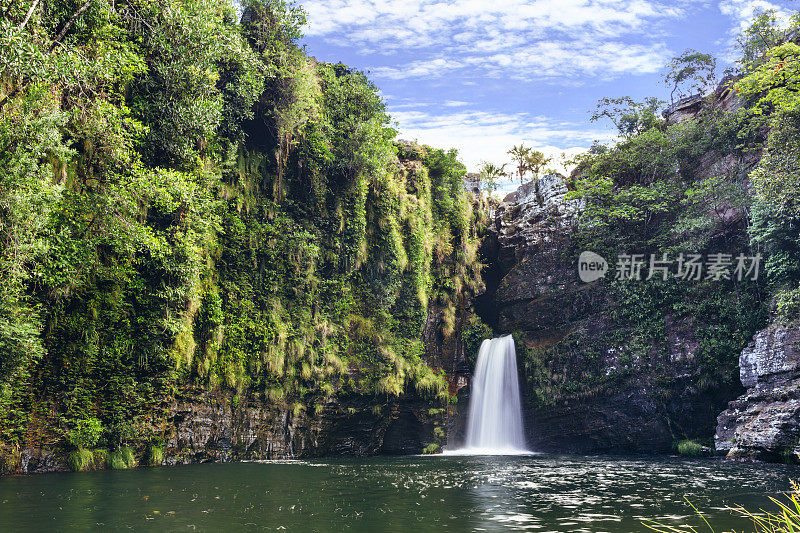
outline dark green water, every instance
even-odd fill
[[[645,530],[639,521],[650,517],[674,524],[698,523],[683,496],[710,513],[718,530],[738,524],[738,530],[746,530],[747,522],[735,521],[722,506],[738,503],[751,507],[767,506],[767,496],[788,489],[789,479],[800,477],[800,469],[781,465],[757,465],[661,458],[582,457],[541,455],[520,457],[418,457],[322,460],[305,462],[214,464],[71,474],[54,474],[0,479],[0,531],[106,530],[207,531],[267,530],[272,531],[355,531],[368,533],[430,531],[555,531],[628,532]]]

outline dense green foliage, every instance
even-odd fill
[[[563,255],[575,259],[582,250],[592,250],[611,261],[613,272],[604,281],[607,328],[577,345],[576,332],[552,346],[523,350],[527,377],[541,403],[553,403],[565,396],[593,395],[619,379],[646,368],[655,377],[670,364],[669,354],[675,351],[666,332],[679,327],[684,338],[698,342],[695,354],[699,369],[694,379],[700,391],[735,385],[738,379],[738,356],[756,331],[766,324],[765,292],[762,281],[723,279],[687,279],[675,277],[678,257],[699,254],[706,258],[715,253],[754,255],[760,250],[750,243],[747,221],[750,204],[744,160],[748,157],[748,146],[743,146],[737,134],[744,119],[737,114],[730,115],[709,105],[696,120],[669,125],[654,115],[654,106],[636,105],[615,114],[624,117],[621,141],[611,147],[596,147],[580,161],[567,196],[584,201],[580,224]],[[613,279],[619,254],[642,254],[641,279]],[[659,261],[667,254],[672,275],[665,279],[659,274],[647,281],[651,253]],[[722,175],[714,174],[700,158],[705,153],[728,162]],[[661,383],[666,398],[670,393],[669,383]]]
[[[768,128],[769,132],[765,143],[763,156],[751,176],[756,195],[753,205],[751,235],[754,242],[766,252],[766,276],[777,295],[776,305],[779,315],[785,320],[796,320],[800,306],[800,160],[798,156],[798,141],[800,133],[800,47],[791,41],[772,48],[750,73],[737,84],[737,91],[751,104],[750,111],[757,123]]]
[[[175,392],[188,388],[226,391],[234,400],[248,394],[300,412],[317,410],[329,396],[354,393],[374,397],[377,405],[411,390],[440,403],[450,400],[444,375],[423,360],[422,328],[430,311],[441,316],[442,336],[455,335],[457,311],[480,283],[472,209],[463,189],[463,169],[454,152],[397,143],[378,91],[362,73],[309,59],[297,44],[305,14],[283,0],[247,0],[240,20],[228,0],[48,2],[38,6],[19,0],[0,1],[0,27],[0,320],[0,441],[7,452],[25,445],[72,445],[75,470],[90,468],[88,448],[105,445],[108,465],[117,469],[134,465],[130,445],[149,450],[146,461],[160,464],[165,416]]]
[[[738,387],[738,357],[755,332],[767,325],[771,311],[776,320],[797,321],[800,308],[800,171],[798,149],[800,145],[800,47],[793,42],[779,43],[785,32],[769,27],[772,16],[759,16],[740,41],[743,55],[741,70],[730,86],[708,94],[694,118],[669,121],[660,116],[660,103],[653,98],[639,103],[627,97],[601,100],[594,119],[611,119],[621,135],[613,146],[597,145],[577,160],[578,167],[568,182],[569,198],[584,202],[578,226],[562,255],[572,265],[582,250],[592,250],[610,261],[613,273],[599,282],[603,287],[602,305],[605,325],[591,335],[579,328],[547,345],[533,348],[517,342],[528,387],[537,402],[545,406],[614,389],[624,378],[647,379],[657,401],[667,404],[676,393],[666,368],[683,360],[670,339],[670,332],[693,346],[694,358],[686,362],[699,392]],[[705,259],[719,253],[731,255],[730,279],[709,279],[705,270],[698,280],[675,278],[678,257],[699,254]],[[614,264],[620,254],[642,254],[641,280],[614,279]],[[763,256],[758,279],[733,276],[737,255]],[[703,81],[709,79],[713,61],[706,57],[683,56],[674,62],[671,83],[698,73],[676,71],[689,60],[700,60]],[[673,276],[647,279],[651,254],[659,261],[667,254]],[[765,38],[774,46],[761,50]]]

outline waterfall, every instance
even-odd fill
[[[514,340],[511,334],[503,337],[484,340],[480,348],[472,382],[465,447],[452,453],[499,454],[513,454],[526,453],[525,446]]]

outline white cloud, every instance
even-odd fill
[[[399,67],[378,67],[369,69],[370,73],[378,77],[383,77],[391,79],[399,79],[423,77],[435,77],[444,73],[460,69],[467,65],[463,62],[458,60],[439,57],[432,59],[415,61]]]
[[[423,111],[392,111],[392,117],[398,123],[399,137],[443,148],[458,148],[461,159],[470,171],[477,171],[483,161],[501,164],[510,161],[506,150],[522,142],[554,158],[555,167],[562,151],[571,156],[586,150],[594,140],[608,141],[614,138],[614,133],[607,130],[591,129],[570,122],[558,121],[545,117],[532,116],[526,113],[494,113],[467,110],[445,114],[433,114]]]
[[[437,41],[449,42],[452,35],[462,31],[478,36],[491,33],[502,34],[519,31],[541,32],[549,29],[561,32],[586,31],[598,32],[610,35],[622,31],[639,30],[650,20],[678,16],[683,11],[672,3],[662,3],[652,0],[495,0],[464,0],[446,3],[438,0],[308,0],[302,3],[309,16],[308,35],[327,35],[333,33],[346,33],[352,43],[369,42],[401,47],[426,46]]]
[[[440,57],[418,60],[402,65],[374,68],[369,71],[378,78],[398,79],[429,78],[451,75],[456,72],[469,73],[479,72],[483,77],[506,78],[530,80],[539,79],[558,79],[560,83],[570,84],[568,80],[590,75],[605,78],[611,78],[624,73],[650,74],[658,71],[671,58],[671,53],[664,44],[647,45],[612,42],[594,42],[584,39],[577,41],[539,41],[511,49],[489,54],[475,53],[465,53],[456,59]]]
[[[308,13],[307,35],[322,37],[337,44],[357,49],[363,54],[388,55],[413,52],[418,58],[401,65],[381,66],[370,69],[376,76],[395,79],[438,76],[456,71],[467,71],[476,76],[557,77],[602,73],[605,77],[631,72],[650,72],[662,66],[671,55],[663,43],[656,41],[658,22],[681,16],[686,1],[663,3],[657,0],[463,0],[452,2],[436,0],[307,0],[301,3]],[[637,44],[629,44],[632,36],[637,37]]]
[[[763,0],[724,0],[720,2],[719,7],[721,13],[733,19],[733,27],[731,32],[738,35],[742,30],[746,29],[757,14],[770,10],[775,10],[780,19],[787,20],[789,16],[789,12],[784,7],[776,3]]]
[[[728,32],[727,42],[722,43],[726,48],[722,55],[723,59],[729,63],[734,63],[739,59],[741,53],[737,48],[737,38],[751,24],[754,17],[763,12],[774,10],[780,24],[784,27],[788,26],[791,14],[797,10],[788,8],[787,2],[772,2],[765,0],[723,0],[719,2],[718,7],[721,13],[731,19],[731,26]]]

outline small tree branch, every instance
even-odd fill
[[[68,31],[79,17],[89,8],[93,1],[94,0],[87,0],[78,10],[65,25],[49,47],[47,53],[48,54],[52,53],[59,44],[60,46],[62,40]],[[27,87],[28,83],[24,83],[24,84],[13,89],[0,100],[0,111],[9,100],[9,99],[15,96],[26,87]],[[40,0],[34,0],[34,3],[28,11],[26,18],[20,26],[20,30],[27,23]]]
[[[33,13],[38,5],[40,0],[34,0],[26,15],[26,16],[18,28],[21,32],[23,30],[31,18]]]
[[[79,17],[89,8],[93,1],[94,0],[87,0],[78,10],[65,25],[60,32],[51,45],[48,52],[52,52],[55,48],[65,36],[66,34]]]

